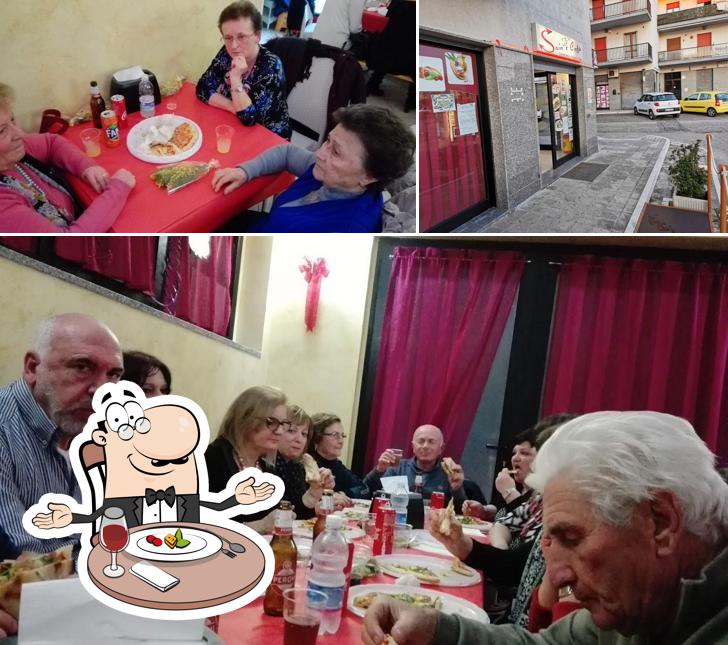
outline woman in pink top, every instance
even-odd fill
[[[0,233],[102,233],[108,231],[122,210],[135,183],[134,175],[125,170],[120,170],[112,177],[68,141],[55,134],[26,134],[15,124],[12,111],[10,87],[0,84]],[[81,177],[100,194],[85,211],[62,176],[62,170]]]

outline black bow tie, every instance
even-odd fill
[[[145,491],[145,500],[147,505],[151,505],[158,501],[164,500],[171,508],[174,504],[176,495],[174,485],[164,490],[154,490],[148,487]]]

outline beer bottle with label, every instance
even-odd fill
[[[92,81],[90,85],[90,95],[91,93],[90,105],[94,126],[98,129],[102,129],[101,115],[106,109],[106,105],[96,81]]]
[[[329,489],[323,490],[323,495],[319,504],[319,509],[318,516],[313,528],[313,539],[315,540],[317,536],[325,530],[326,522],[326,517],[333,512],[333,491]]]
[[[275,558],[275,566],[272,581],[266,592],[264,600],[264,613],[273,616],[283,616],[283,591],[294,587],[297,563],[297,551],[292,535],[293,513],[291,503],[283,500],[277,513],[272,540],[270,544]]]

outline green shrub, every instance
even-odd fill
[[[699,151],[700,141],[696,140],[693,144],[681,145],[670,154],[670,165],[668,171],[677,194],[688,197],[703,199],[707,198],[707,171],[699,166]]]

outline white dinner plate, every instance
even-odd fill
[[[390,554],[376,557],[376,561],[383,573],[397,578],[407,575],[417,575],[412,571],[401,571],[392,567],[396,565],[415,566],[425,567],[440,579],[438,583],[419,580],[423,584],[451,587],[469,586],[480,582],[481,578],[480,573],[474,569],[463,565],[468,571],[469,575],[460,574],[453,571],[451,567],[455,557],[447,559],[427,556],[413,555]]]
[[[446,547],[435,538],[427,531],[423,529],[418,529],[413,531],[413,537],[411,542],[409,548],[446,557],[453,557]]]
[[[389,584],[367,584],[350,588],[347,606],[348,610],[358,616],[363,617],[366,610],[355,606],[355,599],[369,593],[381,593],[391,595],[404,593],[425,595],[431,597],[439,597],[442,603],[440,610],[444,613],[451,615],[457,615],[487,624],[490,622],[487,613],[475,604],[439,590],[401,585]]]
[[[469,516],[456,515],[456,519],[464,528],[471,528],[481,530],[488,530],[492,527],[492,522],[485,521],[475,517]]]
[[[294,536],[298,536],[311,538],[313,533],[313,526],[317,518],[312,518],[309,520],[294,520],[293,527],[293,532]],[[348,526],[344,526],[342,530],[345,536],[349,540],[355,540],[365,536],[365,531],[359,527]]]
[[[332,514],[342,516],[346,521],[360,521],[369,518],[369,513],[368,509],[353,507],[345,508],[339,511],[336,511]]]
[[[164,542],[164,537],[168,534],[174,535],[177,529],[173,527],[158,527],[137,531],[130,535],[130,543],[124,551],[133,556],[149,560],[168,562],[181,562],[198,560],[217,553],[222,548],[222,541],[217,535],[201,529],[187,528],[182,529],[182,536],[191,542],[187,547],[170,549]],[[145,540],[148,535],[154,535],[163,541],[162,546],[156,547]]]
[[[127,148],[134,157],[151,164],[162,165],[174,164],[190,158],[200,150],[203,140],[202,130],[196,123],[184,117],[166,114],[146,119],[134,126],[127,135]],[[197,133],[197,138],[194,144],[187,150],[177,155],[162,157],[153,154],[143,140],[152,127],[158,128],[163,127],[173,129],[186,122],[191,125]]]
[[[371,500],[365,499],[353,499],[351,500],[354,506],[354,508],[360,508],[367,509],[367,512],[371,505]]]

